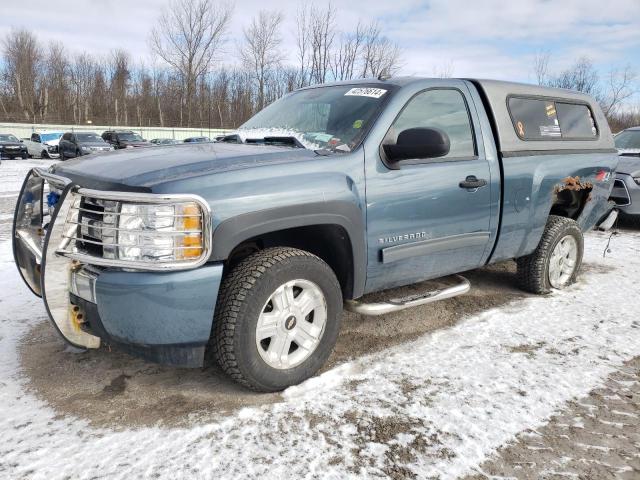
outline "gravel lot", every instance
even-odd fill
[[[21,180],[28,167],[46,162],[3,162],[0,168],[0,429],[4,439],[0,447],[0,478],[184,477],[343,478],[350,476],[404,478],[640,478],[640,324],[635,309],[640,287],[640,231],[626,228],[611,241],[612,253],[602,258],[608,235],[588,234],[585,267],[579,283],[569,291],[541,298],[528,296],[515,288],[513,261],[467,273],[474,287],[469,295],[375,319],[346,314],[337,348],[321,376],[276,395],[251,394],[224,378],[215,367],[192,371],[159,366],[107,349],[76,353],[65,347],[48,322],[41,302],[27,292],[12,264],[8,243],[13,207]]]

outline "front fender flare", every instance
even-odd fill
[[[339,225],[347,232],[351,246],[354,266],[353,279],[353,297],[358,298],[363,294],[366,277],[366,251],[365,228],[363,212],[357,204],[347,201],[309,202],[301,205],[285,206],[245,213],[222,221],[215,229],[213,233],[212,246],[210,261],[221,261],[226,260],[237,245],[251,238],[264,234],[297,227],[317,225]]]

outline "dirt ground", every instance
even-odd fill
[[[162,366],[144,361],[122,353],[105,349],[91,350],[70,355],[70,348],[65,345],[48,322],[44,321],[37,325],[23,341],[20,352],[23,369],[30,382],[29,389],[63,415],[67,414],[82,417],[95,426],[109,426],[113,428],[161,424],[168,426],[187,425],[196,420],[201,421],[220,417],[245,406],[252,406],[279,401],[280,394],[258,394],[245,390],[228,379],[214,366],[201,369],[181,369]],[[340,336],[337,345],[324,370],[353,358],[379,351],[415,338],[426,333],[452,325],[466,317],[487,309],[497,307],[526,295],[515,287],[515,263],[507,262],[466,273],[473,286],[469,294],[445,301],[378,317],[365,317],[345,312]],[[391,293],[397,296],[410,294],[430,286],[429,281],[421,285],[397,289]],[[374,300],[382,295],[376,294],[367,298]]]

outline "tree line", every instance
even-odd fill
[[[0,121],[37,123],[84,124],[211,128],[235,128],[269,103],[296,88],[329,81],[373,77],[397,72],[401,65],[402,51],[396,43],[384,36],[378,23],[359,21],[351,31],[341,31],[337,25],[337,10],[330,4],[322,8],[306,2],[295,12],[294,61],[283,50],[283,13],[276,10],[260,10],[247,23],[235,43],[229,40],[229,28],[233,13],[233,4],[220,0],[171,0],[162,11],[148,36],[151,62],[136,62],[125,49],[116,49],[103,56],[73,52],[61,42],[42,43],[34,33],[26,29],[13,29],[0,43],[4,60],[0,63]],[[580,58],[563,71],[551,72],[549,68],[550,53],[544,52],[535,56],[532,73],[539,84],[583,91],[598,98],[614,132],[640,123],[640,108],[630,108],[629,103],[636,90],[636,74],[629,66],[601,74],[587,57]],[[437,76],[452,76],[450,69]]]
[[[0,120],[13,122],[214,128],[235,128],[265,106],[293,89],[327,81],[369,77],[395,73],[401,66],[401,49],[383,34],[377,22],[359,22],[352,31],[340,31],[337,25],[337,12],[331,4],[321,8],[309,3],[301,6],[295,14],[295,64],[286,58],[283,49],[283,14],[278,11],[261,10],[245,25],[240,39],[232,45],[228,34],[233,12],[232,3],[212,0],[172,0],[161,13],[149,36],[149,46],[153,61],[146,63],[135,62],[125,49],[116,49],[102,57],[85,52],[76,53],[60,42],[42,43],[33,32],[26,29],[13,29],[1,42],[3,61],[0,65]]]

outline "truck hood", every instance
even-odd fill
[[[143,187],[151,188],[155,185],[200,175],[309,160],[317,159],[318,155],[311,150],[272,146],[223,143],[203,143],[166,146],[161,149],[149,148],[123,149],[96,156],[91,155],[57,164],[51,169],[54,173],[68,178],[82,186],[101,189],[113,188],[117,186]]]
[[[631,175],[640,172],[640,149],[636,150],[624,150],[620,151],[621,155],[619,158],[619,162],[617,170],[618,174],[619,173]]]

